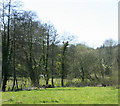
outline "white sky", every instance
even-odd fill
[[[49,21],[53,23],[58,32],[58,34],[63,34],[64,32],[68,32],[73,35],[76,35],[78,41],[75,42],[86,42],[89,46],[94,47],[100,46],[106,39],[112,38],[112,39],[117,41],[118,39],[118,0],[20,0],[23,2],[25,11],[26,10],[34,10],[42,21],[47,22]]]

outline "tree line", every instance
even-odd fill
[[[96,49],[94,49],[82,44],[70,44],[70,40],[62,40],[63,42],[59,38],[60,35],[57,32],[57,31],[53,25],[49,23],[44,23],[40,21],[35,13],[31,11],[18,11],[17,7],[13,5],[11,0],[2,3],[2,26],[1,30],[2,42],[1,47],[2,45],[2,91],[6,90],[7,81],[12,77],[13,83],[12,90],[19,87],[17,79],[18,77],[25,78],[30,78],[32,86],[36,87],[40,87],[39,79],[40,81],[40,75],[43,75],[47,86],[49,83],[50,78],[51,80],[52,87],[54,87],[54,78],[61,78],[61,86],[87,86],[102,84],[109,85],[117,85],[118,68],[117,64],[118,58],[117,53],[118,49],[118,45],[112,39],[106,40],[102,46]],[[72,82],[73,78],[79,79],[81,83],[77,82]],[[68,79],[70,81],[65,85],[64,83],[64,79]]]

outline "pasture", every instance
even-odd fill
[[[12,91],[7,92],[3,92],[2,95],[2,104],[118,104],[118,89],[116,89],[112,87],[59,87],[57,88],[52,88],[40,89],[28,91],[20,91],[14,92],[16,91],[10,92]]]

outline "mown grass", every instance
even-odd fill
[[[9,92],[3,92],[2,95],[2,103],[5,104],[118,104],[118,89],[115,89],[111,87],[79,87],[68,87],[64,88],[60,87],[61,88],[51,88],[28,91]]]

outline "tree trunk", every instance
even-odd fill
[[[46,77],[47,77],[46,80],[46,86],[48,84],[49,78],[48,65],[48,57],[49,45],[49,33],[47,36],[47,47],[46,60],[46,67],[45,65]]]
[[[13,83],[12,92],[14,90],[15,82],[16,80],[14,76],[14,79]]]
[[[62,60],[62,68],[61,72],[62,70],[61,75],[61,85],[63,88],[64,84],[64,81],[63,83],[64,80],[63,81],[64,78],[64,57]]]
[[[52,75],[52,81],[51,81],[52,83],[52,87],[54,87],[54,83],[53,79],[54,79]]]
[[[49,79],[49,77],[47,73],[45,80],[46,81],[46,85],[48,85]]]
[[[17,77],[16,79],[16,86],[18,90],[18,86]]]
[[[13,85],[12,90],[13,92],[14,88],[16,79],[16,71],[15,67],[16,69],[15,64],[16,66],[15,60],[16,56],[15,51],[15,16],[14,19],[14,30],[13,43],[13,65],[14,77]]]
[[[62,75],[61,81],[61,85],[63,88],[64,84],[64,77]]]
[[[8,75],[4,75],[3,83],[2,90],[4,93],[6,89],[7,79],[8,81],[7,76]]]
[[[62,68],[61,71],[62,71],[61,74],[61,86],[63,87],[64,86],[64,82],[62,81],[64,81],[65,73],[65,52],[68,45],[68,40],[64,45],[62,51],[62,55],[61,68]]]
[[[2,89],[4,92],[6,88],[6,84],[8,79],[8,73],[9,59],[8,61],[9,57],[9,41],[10,31],[10,27],[9,29],[10,25],[10,14],[11,4],[11,0],[9,1],[8,14],[8,22],[7,33],[7,37],[5,33],[5,28],[4,28],[4,42],[1,43],[5,43],[3,45],[3,50],[5,51],[2,51],[3,57],[2,56],[3,62],[2,69],[3,73],[2,77],[3,75],[3,82]],[[3,21],[4,26],[5,27],[5,23]],[[4,13],[4,10],[3,11]]]
[[[54,44],[52,42],[52,77],[51,84],[52,82],[52,87],[54,87],[54,81],[53,83],[54,76],[53,78],[54,74],[53,76],[54,72],[53,74],[54,70],[54,46],[53,48]]]
[[[84,81],[84,72],[83,67],[81,67],[82,73],[82,81]]]
[[[96,79],[99,81],[99,79],[97,75],[95,74],[94,74]]]

